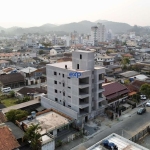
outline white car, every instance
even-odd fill
[[[146,100],[146,98],[147,100],[146,95],[140,95],[141,100]]]
[[[150,102],[149,100],[146,104],[146,106],[150,107]]]

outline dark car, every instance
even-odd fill
[[[114,143],[107,141],[109,140],[104,140],[102,143],[104,147],[110,150],[118,150],[117,144],[116,146]]]
[[[140,108],[137,112],[137,114],[141,115],[146,112],[146,108]]]

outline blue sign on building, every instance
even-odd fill
[[[81,74],[80,72],[70,72],[69,75],[69,77],[74,78],[78,78],[82,75]]]

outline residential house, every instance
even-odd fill
[[[32,76],[32,73],[36,71],[37,69],[32,67],[28,67],[26,68],[25,68],[21,70],[20,69],[20,73],[25,77],[26,81],[26,83],[27,85],[31,85],[36,84],[36,78],[35,80],[34,76]],[[41,82],[39,81],[37,81],[37,82]]]
[[[53,46],[53,49],[50,50],[50,56],[62,55],[62,54],[66,51],[58,46]]]
[[[107,102],[108,102],[108,106],[110,106],[113,111],[119,113],[121,116],[121,112],[118,110],[118,106],[126,100],[128,96],[128,92],[129,92],[126,86],[125,86],[120,83],[116,82],[113,82],[109,83],[103,84],[103,87],[105,90],[103,93],[106,98]]]
[[[38,99],[39,100],[41,96],[47,94],[47,91],[43,89],[39,88],[35,88],[23,87],[23,88],[16,92],[16,96],[20,98],[22,98],[26,96],[30,97],[30,99],[35,99],[33,100]]]
[[[130,79],[128,78],[133,77],[140,74],[141,73],[139,73],[135,71],[125,71],[127,72],[120,73],[120,76],[123,78]]]
[[[20,146],[18,142],[15,138],[14,136],[8,127],[4,125],[1,125],[0,128],[0,136],[1,134],[0,139],[0,150],[17,150]]]
[[[24,86],[25,84],[25,79],[23,75],[19,73],[12,73],[14,74],[0,75],[0,79],[1,87],[6,87],[17,88],[21,86]]]
[[[96,58],[96,62],[94,62],[98,65],[103,66],[113,65],[114,63],[114,57],[106,55],[98,55]]]

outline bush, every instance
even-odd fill
[[[6,113],[6,118],[7,116],[8,121],[12,121],[14,124],[17,119],[18,121],[22,119],[23,118],[28,116],[28,112],[23,110],[10,110],[10,111]]]
[[[15,93],[16,92],[12,91],[9,93],[10,97],[15,97]]]

